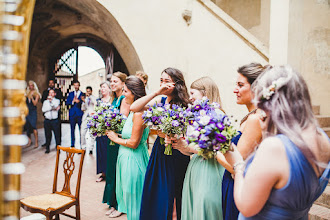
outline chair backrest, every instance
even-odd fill
[[[73,198],[79,199],[80,187],[82,171],[83,163],[85,154],[85,150],[68,147],[57,146],[57,150],[56,163],[54,176],[53,189],[53,193],[56,193],[72,197]],[[59,165],[60,155],[61,151],[66,153],[66,157],[63,164],[64,178],[64,183],[62,191],[57,191],[57,185],[58,175]],[[70,184],[71,177],[76,167],[75,164],[74,159],[74,155],[80,153],[80,161],[77,179],[76,190],[75,196],[71,193]]]

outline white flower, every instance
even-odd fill
[[[157,107],[157,110],[161,112],[163,112],[165,110],[161,107]]]
[[[148,122],[147,125],[148,126],[152,126],[154,124],[152,122]]]
[[[208,141],[209,139],[209,137],[203,134],[200,136],[200,140],[204,141]]]
[[[200,115],[202,116],[206,116],[206,111],[204,110],[200,110]]]
[[[195,130],[191,127],[187,129],[187,136],[188,136],[195,139],[198,138],[199,134],[200,135],[199,131]]]
[[[204,126],[206,125],[210,122],[211,118],[207,115],[205,115],[201,117],[199,121],[199,125],[200,124]]]
[[[152,112],[151,111],[147,111],[146,117],[147,116],[148,117],[152,117]]]
[[[207,101],[209,99],[205,96],[203,96],[202,99],[202,101]]]

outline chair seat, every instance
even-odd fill
[[[20,200],[22,204],[23,204],[30,207],[39,209],[44,210],[55,210],[67,205],[75,201],[75,199],[57,194],[42,194],[44,195],[31,196]]]

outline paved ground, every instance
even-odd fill
[[[45,149],[41,147],[34,149],[33,144],[29,147],[23,147],[22,152],[22,161],[26,167],[26,172],[22,175],[21,184],[21,192],[23,197],[48,193],[51,193],[52,189],[56,153],[54,139],[52,140],[51,151],[48,155],[44,153]],[[96,158],[95,147],[94,149],[93,155],[86,154],[83,169],[81,189],[80,193],[81,215],[82,220],[95,220],[110,219],[104,214],[108,209],[108,205],[101,203],[102,199],[105,182],[97,183],[95,181],[97,177],[96,172]],[[62,146],[70,146],[70,131],[69,124],[62,124]],[[43,129],[39,129],[39,141],[40,145],[46,142],[45,141]],[[21,208],[21,217],[27,216],[31,214]],[[115,220],[122,220],[127,219],[125,214]],[[73,214],[76,209],[72,208],[66,212]],[[64,216],[60,216],[61,219],[72,219]],[[59,188],[63,186],[60,182],[58,185]],[[78,132],[76,136],[78,140]],[[75,147],[80,148],[80,145]],[[71,182],[73,188],[73,181],[72,183]]]

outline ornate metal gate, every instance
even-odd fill
[[[75,47],[68,50],[58,59],[56,61],[54,68],[53,73],[55,77],[55,81],[56,87],[61,89],[62,93],[63,100],[61,103],[61,121],[64,122],[68,122],[69,120],[69,112],[67,106],[65,105],[65,101],[70,91],[73,91],[73,81],[78,79],[78,47]]]

